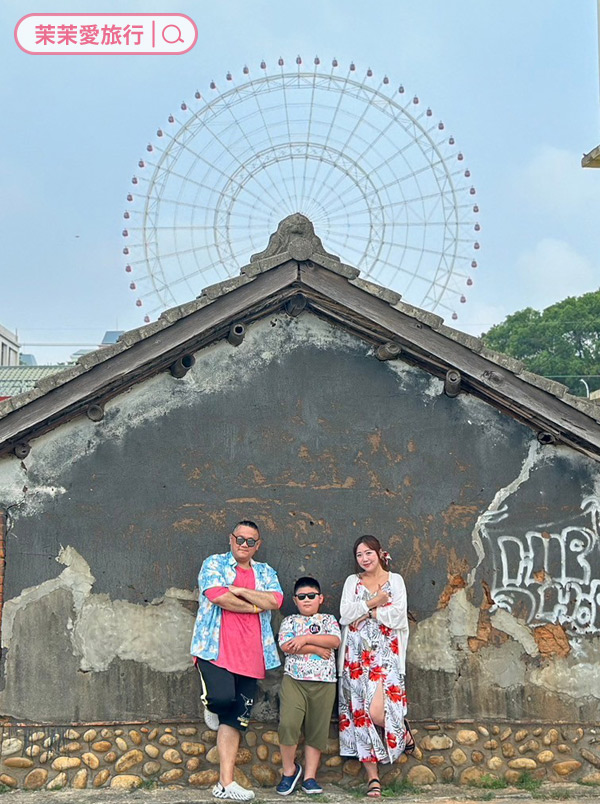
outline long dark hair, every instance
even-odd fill
[[[362,571],[356,560],[356,553],[359,545],[364,544],[369,548],[375,551],[378,556],[381,568],[387,571],[388,569],[388,562],[385,561],[382,555],[382,547],[380,542],[374,535],[365,535],[358,538],[355,542],[353,548],[353,553],[355,560],[357,571],[358,572]]]

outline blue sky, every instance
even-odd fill
[[[126,196],[139,159],[169,113],[230,71],[239,75],[244,64],[258,67],[262,58],[273,64],[281,54],[290,64],[299,53],[305,60],[338,58],[342,66],[354,60],[363,74],[367,67],[416,93],[453,132],[470,168],[481,208],[480,266],[456,326],[476,335],[525,305],[540,309],[562,298],[597,289],[600,282],[600,171],[580,169],[580,156],[600,143],[597,10],[595,0],[418,0],[345,0],[307,0],[300,4],[234,0],[210,3],[130,0],[127,5],[105,0],[24,3],[7,0],[0,6],[2,126],[0,160],[0,235],[3,255],[0,288],[0,324],[18,332],[23,343],[98,343],[106,329],[129,329],[143,323],[124,271],[122,228]],[[13,40],[14,25],[23,15],[35,12],[125,11],[188,13],[199,27],[198,43],[190,53],[180,56],[31,56],[20,51]],[[42,363],[65,359],[76,347],[24,347]]]

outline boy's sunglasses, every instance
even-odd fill
[[[252,548],[258,543],[259,539],[251,538],[253,537],[247,538],[239,536],[235,536],[234,534],[231,534],[237,544],[240,546],[246,543],[248,547]]]
[[[299,600],[304,600],[307,598],[311,600],[315,599],[319,594],[320,593],[314,592],[310,593],[301,593],[296,595],[295,597]]]

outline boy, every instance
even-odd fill
[[[308,794],[319,794],[324,792],[315,779],[322,751],[326,748],[336,689],[336,668],[334,652],[340,643],[340,627],[332,615],[318,612],[324,600],[319,582],[312,577],[302,577],[296,581],[294,588],[294,601],[299,613],[284,618],[279,634],[279,644],[285,655],[284,675],[280,693],[280,715],[279,738],[283,769],[283,776],[275,791],[282,795],[288,795],[293,792],[302,774],[302,767],[294,760],[303,722],[305,735],[305,772],[301,789]]]

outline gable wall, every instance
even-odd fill
[[[416,619],[410,638],[408,687],[414,719],[490,718],[591,721],[598,718],[598,617],[596,611],[600,474],[597,464],[564,448],[542,447],[529,429],[472,397],[446,398],[440,381],[399,361],[379,363],[366,344],[307,314],[295,319],[277,316],[253,325],[238,349],[223,341],[196,355],[196,366],[180,381],[164,373],[108,403],[104,420],[95,424],[82,417],[35,441],[27,460],[0,460],[0,506],[14,506],[8,539],[3,622],[2,714],[20,719],[57,722],[196,717],[200,712],[197,681],[188,656],[197,572],[204,556],[225,549],[225,537],[236,520],[249,517],[261,523],[264,541],[259,558],[274,565],[288,594],[298,574],[314,574],[324,582],[327,609],[336,612],[342,583],[353,567],[350,547],[357,536],[368,532],[380,536],[407,582],[410,609]],[[278,673],[263,683],[263,697],[255,714],[264,720],[275,717]]]

